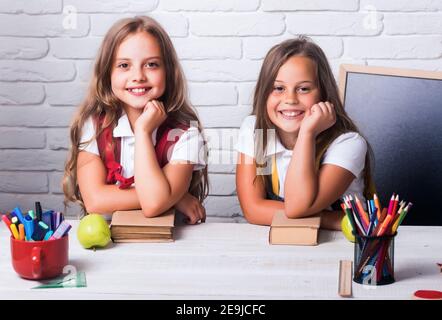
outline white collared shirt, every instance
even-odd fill
[[[187,161],[194,164],[194,171],[203,169],[207,163],[203,149],[204,141],[197,127],[190,127],[187,131],[182,134],[174,146],[170,161]],[[120,163],[123,168],[122,175],[127,178],[132,177],[134,173],[135,136],[131,129],[127,114],[123,113],[113,131],[113,137],[121,137]],[[81,142],[92,141],[86,145],[80,146],[80,149],[94,154],[99,155],[98,145],[96,139],[93,139],[95,134],[95,128],[93,119],[91,117],[86,120],[82,130]],[[156,146],[156,136],[157,128],[152,132],[152,143]]]
[[[328,163],[339,166],[349,171],[356,177],[344,194],[357,194],[359,199],[366,200],[363,195],[364,187],[364,183],[363,170],[365,166],[365,158],[367,150],[367,145],[365,140],[361,135],[356,132],[349,132],[339,136],[330,144],[323,157],[322,164]],[[284,198],[284,188],[286,175],[293,151],[285,148],[280,141],[276,134],[275,138],[268,141],[265,155],[268,157],[275,155],[278,172],[279,186],[279,196]],[[254,132],[255,128],[256,116],[252,115],[245,118],[239,131],[236,150],[250,157],[255,158],[255,144],[254,140],[255,136]]]

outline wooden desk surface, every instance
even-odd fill
[[[83,249],[77,241],[76,232],[78,221],[73,220],[70,235],[70,263],[79,271],[85,271],[87,280],[87,288],[31,289],[40,282],[21,279],[14,271],[11,264],[9,234],[4,225],[0,225],[0,299],[211,299],[339,299],[338,286],[339,259],[353,260],[353,245],[344,238],[341,232],[320,231],[320,245],[313,247],[291,246],[274,246],[268,244],[268,227],[239,223],[207,223],[195,226],[175,227],[175,243],[135,244],[111,244],[107,249],[94,251]],[[368,288],[353,282],[353,297],[361,299],[409,299],[416,290],[425,289],[442,290],[442,275],[436,263],[442,261],[442,227],[421,227],[401,226],[395,242],[395,284]]]

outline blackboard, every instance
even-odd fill
[[[372,146],[375,158],[374,175],[377,190],[383,204],[386,205],[393,192],[398,193],[399,197],[413,203],[413,208],[402,224],[415,225],[442,225],[442,72],[434,72],[351,65],[341,65],[339,83],[340,91],[346,111]]]

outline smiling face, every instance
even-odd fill
[[[165,90],[166,80],[166,73],[159,44],[155,37],[146,32],[142,31],[126,37],[121,43],[117,49],[113,63],[111,77],[111,84],[113,93],[123,102],[125,108],[131,107],[137,109],[141,112],[148,101],[158,99],[162,96]]]
[[[320,101],[320,91],[317,85],[316,72],[316,65],[311,59],[303,56],[294,56],[290,58],[280,67],[273,85],[273,89],[267,99],[267,112],[270,120],[275,125],[282,142],[289,141],[296,139],[306,110],[311,108],[315,104]]]

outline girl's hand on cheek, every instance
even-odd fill
[[[142,114],[138,118],[135,123],[135,130],[141,130],[147,133],[151,133],[157,128],[166,120],[167,116],[164,106],[162,102],[156,100],[152,100],[147,103]]]
[[[316,137],[320,133],[331,127],[336,121],[336,116],[333,104],[329,102],[319,102],[311,107],[310,109],[306,110],[305,115],[302,121],[300,130],[300,134],[311,134]]]

